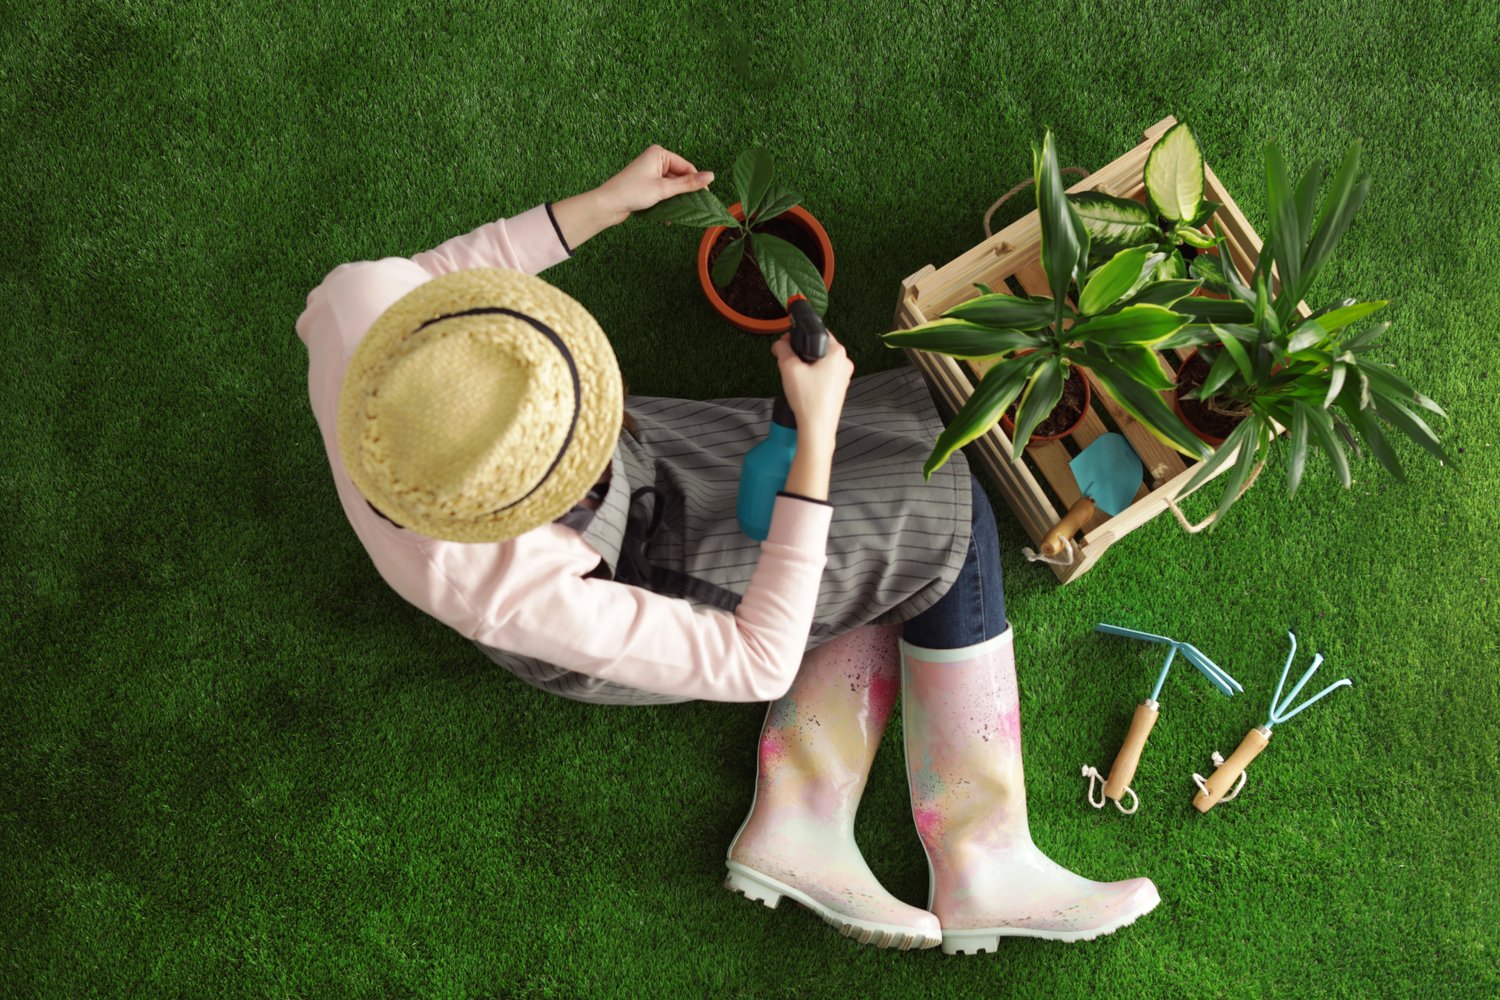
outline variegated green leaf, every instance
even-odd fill
[[[882,335],[882,339],[892,348],[908,348],[963,358],[988,357],[1020,349],[1040,347],[1046,342],[1034,334],[1012,329],[1003,329],[959,319],[940,319],[906,330],[893,331]]]
[[[1001,415],[1019,395],[1036,366],[1042,359],[1036,353],[1003,361],[991,368],[975,387],[974,391],[939,436],[931,454],[924,464],[923,473],[926,480],[950,458],[953,453],[986,432],[997,423]]]
[[[1082,192],[1067,196],[1088,233],[1093,243],[1108,246],[1128,247],[1148,243],[1160,242],[1163,237],[1148,208],[1140,202],[1130,199],[1119,198],[1098,192]]]
[[[1155,246],[1147,245],[1120,251],[1089,276],[1080,294],[1078,305],[1080,313],[1085,316],[1095,315],[1127,295],[1131,290],[1140,286],[1143,278],[1154,265],[1150,263]]]
[[[1168,130],[1153,146],[1148,154],[1144,172],[1148,198],[1159,215],[1171,221],[1185,221],[1197,217],[1202,202],[1204,189],[1203,157],[1191,130],[1186,123],[1179,123]]]
[[[1035,330],[1052,323],[1055,313],[1054,303],[1047,299],[1034,300],[1001,293],[988,293],[961,303],[947,310],[943,315],[950,318],[959,318],[978,323],[1021,330]]]

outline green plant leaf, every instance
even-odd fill
[[[972,285],[983,295],[989,295],[994,294],[990,286],[983,283],[976,282]]]
[[[1070,283],[1087,261],[1088,246],[1078,238],[1083,224],[1078,222],[1066,197],[1052,133],[1047,130],[1040,150],[1034,149],[1034,178],[1041,234],[1041,261],[1053,294],[1055,316],[1060,317],[1062,306],[1067,297]]]
[[[747,220],[752,220],[759,211],[764,197],[774,177],[774,168],[769,154],[762,149],[752,148],[744,151],[735,159],[731,174],[733,183],[742,204],[742,209]]]
[[[1294,197],[1297,211],[1298,227],[1303,236],[1304,244],[1308,235],[1312,232],[1318,191],[1321,186],[1324,170],[1321,162],[1314,162],[1305,172],[1298,184]]]
[[[1090,316],[1101,312],[1118,301],[1133,289],[1139,286],[1142,278],[1154,265],[1148,264],[1155,249],[1153,244],[1120,251],[1090,275],[1084,285],[1078,301],[1079,312],[1085,316]]]
[[[1352,482],[1348,460],[1338,436],[1335,432],[1333,420],[1325,408],[1307,407],[1305,415],[1313,438],[1328,455],[1343,487],[1348,488]]]
[[[958,319],[938,319],[911,329],[894,331],[882,335],[882,339],[892,348],[910,348],[962,358],[975,358],[988,357],[1021,349],[1045,346],[1046,340],[1033,334],[1013,329],[1005,329]]]
[[[1309,419],[1307,413],[1311,408],[1299,400],[1294,400],[1292,406],[1292,419],[1290,444],[1288,458],[1288,496],[1294,496],[1304,472],[1309,440]]]
[[[1296,328],[1289,345],[1289,352],[1293,354],[1311,344],[1322,342],[1334,333],[1380,310],[1388,304],[1388,299],[1369,302],[1361,302],[1339,307],[1304,321]]]
[[[953,453],[988,431],[1021,392],[1039,359],[1037,353],[1002,361],[987,371],[976,386],[973,393],[937,438],[933,451],[924,464],[923,473],[926,480],[950,458]]]
[[[1325,199],[1317,227],[1303,257],[1302,270],[1304,281],[1309,286],[1332,252],[1361,206],[1368,193],[1369,179],[1358,177],[1360,155],[1362,143],[1356,139],[1350,146]]]
[[[1341,402],[1341,408],[1377,460],[1399,481],[1406,482],[1406,477],[1397,457],[1380,425],[1380,421],[1374,410],[1363,405],[1351,406]]]
[[[1391,399],[1383,399],[1376,403],[1375,409],[1379,416],[1398,429],[1444,464],[1453,465],[1452,459],[1443,448],[1437,436],[1426,422],[1410,409]]]
[[[1191,295],[1201,287],[1202,283],[1197,280],[1175,279],[1166,281],[1151,281],[1141,286],[1125,303],[1126,305],[1141,304],[1151,304],[1165,306],[1170,306]]]
[[[1217,340],[1211,324],[1193,322],[1183,326],[1164,340],[1153,345],[1156,350],[1164,352],[1215,343]]]
[[[1157,266],[1153,276],[1154,280],[1182,280],[1188,278],[1186,264],[1180,252],[1174,247]]]
[[[1162,306],[1143,304],[1128,306],[1114,313],[1092,317],[1072,327],[1067,336],[1075,341],[1092,341],[1107,347],[1126,345],[1151,346],[1163,340],[1188,322],[1188,317],[1176,313]]]
[[[1228,287],[1219,258],[1216,254],[1200,253],[1194,259],[1189,268],[1189,272],[1192,277],[1202,280],[1204,289],[1223,294],[1228,293]]]
[[[1345,351],[1356,354],[1362,353],[1370,348],[1379,337],[1389,330],[1390,322],[1380,322],[1368,328],[1357,335],[1343,342],[1342,346]]]
[[[1151,204],[1159,215],[1169,220],[1180,222],[1195,218],[1200,210],[1204,191],[1203,157],[1191,130],[1186,123],[1179,123],[1168,130],[1153,146],[1148,154],[1144,170],[1146,191]]]
[[[1061,359],[1054,356],[1048,358],[1038,366],[1028,383],[1021,399],[1015,420],[1015,436],[1013,442],[1013,458],[1019,460],[1035,428],[1053,412],[1060,400],[1068,373]]]
[[[1222,227],[1216,221],[1215,230],[1218,247],[1219,265],[1229,292],[1234,298],[1253,306],[1256,297],[1241,275],[1231,253],[1227,238],[1224,234]]]
[[[1222,323],[1251,323],[1254,319],[1253,309],[1242,301],[1191,297],[1179,301],[1173,304],[1174,311],[1190,316],[1199,321]]]
[[[763,233],[755,233],[750,237],[752,254],[772,293],[783,306],[796,294],[804,295],[821,317],[826,311],[828,302],[827,289],[817,268],[800,249],[785,240]]]
[[[1324,409],[1331,405],[1341,392],[1345,383],[1347,375],[1347,368],[1345,364],[1336,363],[1330,367],[1329,372],[1330,383],[1322,403]]]
[[[1195,398],[1205,401],[1210,398],[1231,378],[1236,374],[1237,368],[1233,357],[1226,349],[1215,352],[1204,380],[1197,388],[1194,394]]]
[[[1247,352],[1238,335],[1241,331],[1232,326],[1219,326],[1215,325],[1212,331],[1231,358],[1247,385],[1253,384],[1253,368]]]
[[[1067,196],[1093,243],[1113,247],[1131,247],[1146,243],[1160,242],[1163,236],[1148,208],[1138,201],[1111,196],[1100,192],[1082,192]]]
[[[1199,212],[1188,222],[1192,227],[1196,228],[1206,225],[1217,211],[1223,207],[1222,203],[1206,198],[1201,204]]]
[[[1147,388],[1162,391],[1172,389],[1175,383],[1163,369],[1156,352],[1148,347],[1125,346],[1107,349],[1108,363],[1119,369],[1122,374]]]
[[[755,222],[766,222],[779,216],[802,202],[801,195],[787,187],[778,179],[773,178],[760,201],[755,217]]]
[[[1273,140],[1264,147],[1267,190],[1267,201],[1271,224],[1264,248],[1270,252],[1280,278],[1282,294],[1278,301],[1289,302],[1293,308],[1302,297],[1301,260],[1305,237],[1299,226],[1298,209],[1287,175],[1286,165],[1278,145]],[[1282,313],[1283,318],[1289,317],[1290,313]]]
[[[1158,392],[1141,385],[1106,366],[1091,369],[1096,385],[1109,395],[1159,440],[1178,451],[1196,460],[1207,456],[1210,449],[1176,415]]]
[[[943,315],[950,318],[959,318],[978,323],[1021,330],[1036,330],[1046,326],[1054,320],[1055,306],[1051,300],[1023,298],[1003,293],[991,292],[958,304],[946,311]]]
[[[1259,457],[1268,445],[1270,430],[1263,423],[1263,418],[1253,414],[1242,421],[1240,427],[1249,427],[1225,484],[1225,491],[1219,506],[1213,527],[1222,523],[1227,512],[1239,498],[1240,492],[1246,483]]]
[[[1212,478],[1219,469],[1229,460],[1236,448],[1248,434],[1250,421],[1246,420],[1237,425],[1226,437],[1224,441],[1210,454],[1184,487],[1180,495],[1190,494]]]
[[[711,273],[712,280],[715,285],[722,288],[728,284],[737,271],[743,258],[747,238],[742,236],[729,243],[719,254],[714,263]]]
[[[1172,232],[1173,239],[1179,243],[1185,243],[1196,248],[1203,249],[1211,248],[1216,245],[1214,237],[1203,233],[1196,228],[1185,225],[1181,225]]]
[[[741,223],[732,216],[718,198],[706,189],[700,189],[665,199],[648,209],[635,213],[639,217],[650,220],[702,228],[721,225],[740,229]]]

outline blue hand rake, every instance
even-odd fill
[[[1285,664],[1264,725],[1250,730],[1229,759],[1225,761],[1216,750],[1211,757],[1217,768],[1207,780],[1195,772],[1193,777],[1200,790],[1192,802],[1200,813],[1205,813],[1220,801],[1230,801],[1238,795],[1245,783],[1247,766],[1266,746],[1272,734],[1272,726],[1286,722],[1340,687],[1352,686],[1352,680],[1346,677],[1330,685],[1295,708],[1290,706],[1322,664],[1324,656],[1316,654],[1311,665],[1284,700],[1281,694],[1298,647],[1295,635],[1289,631],[1291,650]]]
[[[1103,808],[1105,798],[1112,800],[1122,813],[1133,814],[1139,806],[1139,797],[1129,785],[1135,774],[1147,738],[1159,714],[1158,698],[1176,656],[1180,653],[1222,693],[1228,697],[1244,690],[1239,683],[1192,644],[1145,632],[1102,623],[1095,630],[1108,634],[1166,645],[1169,649],[1165,661],[1149,697],[1136,707],[1131,727],[1110,769],[1108,779],[1102,779],[1096,768],[1085,764],[1082,775],[1089,780],[1088,800],[1095,808]],[[1095,799],[1095,784],[1103,780],[1102,797]],[[1127,809],[1122,803],[1126,795],[1132,798],[1132,806]]]

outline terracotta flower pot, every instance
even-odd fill
[[[1058,433],[1047,435],[1034,432],[1029,439],[1028,443],[1060,440],[1075,431],[1091,407],[1091,382],[1078,367],[1069,365],[1069,380],[1076,374],[1083,386],[1083,405],[1076,419],[1068,426]],[[1014,422],[1008,411],[1002,414],[1000,422],[1007,436],[1013,439],[1015,429]],[[1051,413],[1037,425],[1042,426],[1051,417]],[[1018,357],[1032,352],[1028,351],[1019,352]]]
[[[1195,435],[1211,446],[1216,448],[1224,442],[1225,437],[1217,435],[1199,426],[1182,406],[1181,394],[1195,386],[1184,386],[1179,382],[1172,392],[1172,401],[1174,412]],[[1178,370],[1179,380],[1183,371],[1195,359],[1199,357],[1199,350],[1195,348],[1183,361]]]
[[[697,254],[697,271],[701,287],[715,311],[735,327],[747,332],[759,334],[779,334],[790,330],[790,316],[766,319],[748,316],[731,307],[719,293],[710,276],[710,251],[716,239],[727,227],[715,225],[704,232]],[[800,226],[817,241],[823,257],[821,272],[824,286],[830,288],[834,273],[834,252],[827,233],[815,217],[800,206],[795,206],[776,218],[790,221]],[[735,219],[744,220],[742,203],[736,203],[727,209]]]

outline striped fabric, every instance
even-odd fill
[[[829,500],[834,507],[823,580],[807,649],[863,624],[902,623],[934,604],[955,581],[969,545],[971,492],[969,466],[960,452],[925,482],[920,469],[943,426],[925,381],[915,368],[904,367],[857,378],[850,385],[838,433]],[[653,588],[704,606],[733,611],[758,561],[761,547],[739,530],[736,511],[740,467],[744,454],[766,435],[772,399],[744,398],[697,401],[631,395],[626,405],[640,427],[636,434],[623,433],[614,453],[610,483],[598,510],[573,522],[603,558],[600,572],[629,583],[686,581]],[[663,704],[688,699],[646,692],[477,644],[492,660],[538,688],[575,700],[613,704]]]

